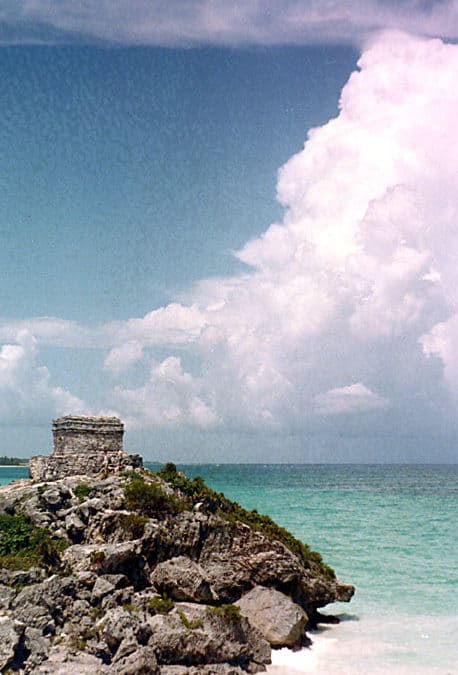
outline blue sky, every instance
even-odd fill
[[[14,318],[31,315],[51,315],[84,322],[100,322],[142,314],[202,277],[232,272],[241,267],[229,253],[264,230],[282,212],[275,198],[276,171],[303,143],[306,130],[336,114],[339,93],[358,56],[354,49],[337,47],[324,49],[313,47],[239,50],[205,49],[118,48],[25,46],[3,48],[0,52],[2,79],[1,105],[5,115],[1,136],[2,178],[2,228],[6,243],[2,253],[3,276],[16,292],[4,294],[3,316]]]
[[[454,252],[456,245],[456,161],[453,156],[457,100],[450,86],[457,74],[456,3],[369,3],[363,21],[354,2],[339,11],[330,3],[259,3],[256,9],[195,0],[184,14],[182,2],[119,4],[92,12],[90,3],[51,9],[50,3],[16,4],[0,12],[1,129],[0,134],[0,252],[2,291],[0,307],[0,420],[4,453],[27,455],[50,449],[50,418],[67,413],[117,413],[127,422],[126,445],[153,460],[208,461],[456,461],[458,369],[454,368],[458,337]]]

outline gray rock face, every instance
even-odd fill
[[[238,522],[234,523],[208,513],[177,509],[145,515],[129,511],[123,488],[129,479],[118,474],[94,480],[87,476],[72,476],[43,485],[26,482],[0,487],[0,513],[26,513],[37,527],[45,524],[51,534],[65,539],[68,545],[54,574],[45,567],[18,571],[0,570],[0,607],[5,616],[0,617],[0,671],[10,668],[25,675],[39,673],[131,675],[145,673],[164,675],[233,675],[262,672],[270,661],[271,645],[298,645],[303,637],[306,614],[331,601],[350,599],[354,587],[325,577],[311,568],[278,541],[270,539]],[[145,472],[142,479],[171,496],[175,491],[157,477]],[[241,613],[233,606],[238,601]]]
[[[293,602],[290,597],[272,588],[257,586],[241,597],[237,604],[240,608],[242,615],[248,618],[252,625],[257,628],[271,645],[277,647],[292,647],[300,644],[304,634],[304,630],[307,620],[307,616],[303,609]]]
[[[179,556],[158,564],[155,568],[150,578],[153,585],[162,593],[166,594],[173,599],[179,601],[190,601],[206,603],[214,603],[218,598],[217,594],[213,591],[204,571],[202,567],[191,559],[185,556]]]
[[[151,630],[151,636],[148,643],[153,647],[159,662],[165,664],[197,665],[208,663],[237,663],[244,669],[251,667],[251,672],[260,672],[264,670],[264,664],[270,662],[270,647],[259,632],[243,616],[235,621],[229,621],[221,614],[200,605],[180,602],[170,614],[153,616],[148,622]]]
[[[20,626],[8,616],[2,616],[0,619],[0,669],[2,673],[13,659],[15,654],[15,651],[18,646],[22,631]]]

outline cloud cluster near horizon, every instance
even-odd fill
[[[173,46],[220,45],[225,46],[336,43],[362,44],[369,36],[382,29],[398,29],[422,35],[458,38],[458,5],[456,0],[401,0],[397,2],[382,0],[347,0],[337,3],[332,0],[260,0],[255,2],[218,0],[170,0],[166,3],[155,0],[101,0],[95,4],[92,0],[82,0],[76,4],[70,0],[61,0],[57,3],[51,0],[6,0],[0,10],[0,44],[46,43],[99,42],[127,45]]]
[[[369,44],[343,90],[338,117],[309,132],[304,148],[279,169],[278,198],[285,208],[283,222],[272,224],[262,236],[249,242],[234,255],[248,267],[239,276],[203,279],[183,301],[152,310],[146,316],[90,328],[59,319],[36,319],[0,324],[0,339],[8,342],[0,354],[0,389],[20,391],[31,406],[41,397],[53,411],[69,412],[69,404],[87,410],[87,404],[49,383],[49,373],[38,365],[37,350],[40,345],[97,347],[104,350],[104,370],[112,385],[101,407],[116,411],[133,427],[180,426],[301,430],[333,427],[345,430],[354,418],[361,429],[369,419],[372,431],[422,425],[430,430],[441,426],[441,414],[454,415],[454,398],[458,392],[458,288],[457,269],[458,169],[456,116],[458,109],[458,46],[386,31]],[[158,360],[156,348],[169,354]],[[452,395],[447,399],[444,382]]]

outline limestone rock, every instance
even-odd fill
[[[260,586],[256,586],[242,597],[237,603],[243,616],[247,617],[251,624],[259,630],[272,646],[279,647],[291,647],[299,645],[304,635],[304,630],[307,620],[307,616],[303,609],[296,604],[285,594],[274,589]]]
[[[12,619],[7,616],[2,616],[0,619],[0,669],[2,673],[14,658],[15,650],[19,643],[22,631],[16,623]]]
[[[50,652],[49,659],[44,663],[37,667],[31,672],[43,675],[111,675],[113,672],[110,666],[105,666],[96,656],[82,652],[75,654],[70,654],[67,650],[58,648]]]
[[[111,665],[112,672],[121,675],[160,675],[160,670],[157,664],[156,656],[154,650],[149,645],[140,645],[131,641],[127,648],[123,644],[129,640],[123,640],[120,646],[117,654]],[[132,651],[130,648],[132,645]]]
[[[155,615],[148,620],[151,631],[151,636],[148,643],[154,649],[158,662],[161,666],[170,664],[195,665],[210,663],[222,663],[238,665],[245,670],[251,663],[254,667],[253,672],[257,672],[256,668],[263,670],[264,664],[270,662],[270,647],[257,629],[253,628],[246,619],[242,617],[235,621],[229,620],[221,613],[197,604],[187,603],[179,603],[173,611],[166,615]]]
[[[150,577],[151,582],[161,593],[165,593],[174,600],[181,601],[189,600],[194,602],[211,603],[217,600],[217,595],[212,590],[209,582],[204,571],[201,566],[188,557],[182,556],[178,556],[158,564]]]

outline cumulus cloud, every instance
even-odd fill
[[[75,322],[55,317],[36,317],[36,318],[17,320],[0,320],[0,341],[14,341],[18,334],[28,334],[32,336],[39,346],[75,347],[84,347],[93,346],[95,342],[95,337],[92,331],[88,328],[79,325]]]
[[[336,429],[348,420],[371,418],[372,429],[393,430],[393,425],[429,429],[438,424],[438,401],[445,410],[443,374],[451,389],[458,392],[458,277],[456,262],[458,250],[458,156],[455,150],[458,143],[458,46],[389,31],[370,41],[342,92],[338,117],[309,132],[304,147],[279,170],[277,195],[284,208],[284,218],[235,254],[247,267],[247,272],[234,277],[203,279],[189,294],[189,301],[154,309],[143,317],[112,323],[90,330],[63,323],[38,322],[32,326],[45,342],[73,340],[79,329],[86,343],[108,349],[104,367],[119,379],[105,406],[117,409],[132,427],[191,425],[207,429],[217,426],[290,430],[319,428],[331,416]],[[48,374],[32,371],[50,399]]]
[[[59,386],[52,386],[48,369],[37,364],[37,347],[36,340],[26,331],[19,331],[14,343],[2,345],[0,349],[0,418],[3,423],[15,424],[26,421],[49,422],[49,417],[70,412],[77,413],[89,412],[88,408],[81,400]]]
[[[235,255],[252,269],[238,277],[204,280],[194,289],[189,306],[174,304],[116,328],[126,345],[131,338],[150,345],[154,343],[190,349],[202,360],[199,374],[189,380],[177,369],[173,391],[175,405],[162,413],[184,424],[192,417],[184,402],[198,396],[214,423],[290,429],[312,427],[319,417],[334,414],[341,418],[368,410],[385,420],[388,408],[396,415],[426,420],[430,398],[440,394],[440,372],[428,354],[450,361],[456,353],[449,336],[444,349],[444,334],[453,332],[451,324],[436,330],[456,309],[456,238],[458,157],[454,151],[458,134],[455,120],[458,109],[458,47],[390,31],[376,38],[367,48],[342,92],[339,115],[322,127],[310,131],[304,148],[279,171],[278,198],[285,208],[284,222],[272,224],[263,236],[249,242]],[[143,424],[157,422],[158,398],[164,384],[156,368],[143,389],[124,389],[121,383],[116,394],[139,405],[142,397],[152,403],[142,413]],[[164,400],[170,401],[170,388]]]
[[[208,428],[215,426],[218,420],[216,414],[201,396],[203,385],[202,380],[195,378],[183,369],[180,358],[171,356],[161,362],[153,362],[150,368],[148,380],[143,386],[131,389],[119,387],[115,390],[115,399],[117,404],[124,412],[124,417],[128,426],[134,428],[153,425],[163,427],[186,425]]]
[[[379,0],[344,0],[338,3],[330,0],[259,0],[250,2],[219,0],[170,0],[165,3],[158,0],[100,0],[96,4],[91,0],[85,0],[75,3],[70,0],[61,0],[57,3],[52,0],[6,0],[0,10],[0,39],[6,43],[41,42],[103,41],[109,43],[172,46],[185,46],[211,44],[238,46],[244,45],[306,44],[326,41],[335,43],[350,42],[359,44],[371,34],[382,29],[399,29],[428,36],[458,37],[458,6],[456,0],[425,2],[421,0],[401,0],[394,2]]]
[[[359,413],[382,409],[389,407],[390,403],[387,399],[377,395],[361,383],[356,383],[345,387],[335,388],[328,391],[315,397],[316,412],[320,415],[335,415],[351,413]]]

